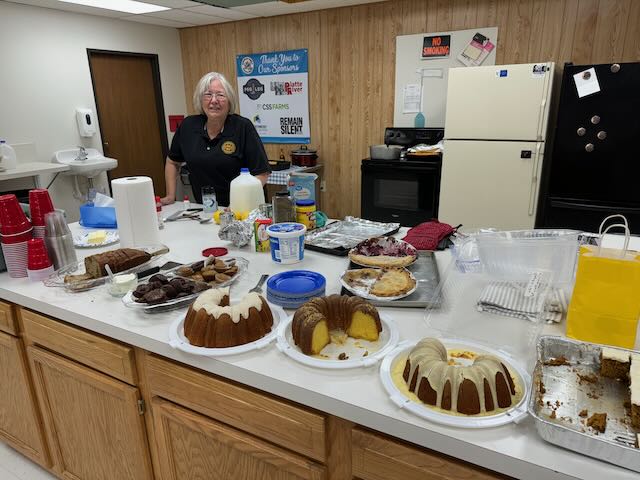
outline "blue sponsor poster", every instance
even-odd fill
[[[268,143],[295,143],[306,144],[310,143],[308,88],[308,49],[295,50],[241,55],[236,57],[240,114],[252,121],[263,142]]]

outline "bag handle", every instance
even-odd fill
[[[602,238],[610,229],[618,227],[624,229],[625,233],[625,239],[624,243],[623,248],[621,252],[620,258],[624,258],[627,252],[630,239],[630,231],[625,217],[625,224],[614,224],[610,225],[603,230],[602,229],[603,224],[608,219],[614,217],[621,216],[623,219],[622,215],[614,215],[604,220],[600,227],[600,239],[598,248],[597,255],[600,256],[602,248]]]
[[[603,230],[604,225],[608,222],[606,221],[608,221],[613,218],[622,218],[624,222],[623,226],[627,229],[629,228],[628,226],[628,222],[626,218],[626,217],[621,214],[615,214],[607,217],[601,222],[599,229],[599,234],[601,238],[604,233]]]

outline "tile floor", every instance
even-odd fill
[[[33,462],[22,455],[5,444],[0,441],[0,480],[55,480],[55,477],[41,468]]]

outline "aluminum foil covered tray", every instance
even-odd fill
[[[630,414],[625,404],[629,402],[629,388],[626,383],[610,378],[600,377],[600,345],[575,341],[559,337],[544,336],[539,339],[537,347],[537,361],[532,378],[532,392],[529,402],[529,412],[535,420],[537,431],[544,440],[574,451],[629,469],[640,472],[640,449],[635,447],[637,431],[630,425]],[[607,413],[606,428],[602,433],[587,425],[589,418],[596,413]]]
[[[316,229],[306,234],[305,239],[305,247],[314,250],[339,256],[346,256],[351,248],[355,247],[359,243],[364,240],[373,237],[387,235],[397,232],[400,226],[400,223],[382,223],[354,217],[348,216],[343,220],[334,222],[324,227]]]

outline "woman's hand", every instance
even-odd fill
[[[160,199],[162,205],[169,205],[175,203],[175,196],[164,196],[166,197],[162,197],[161,200]]]

